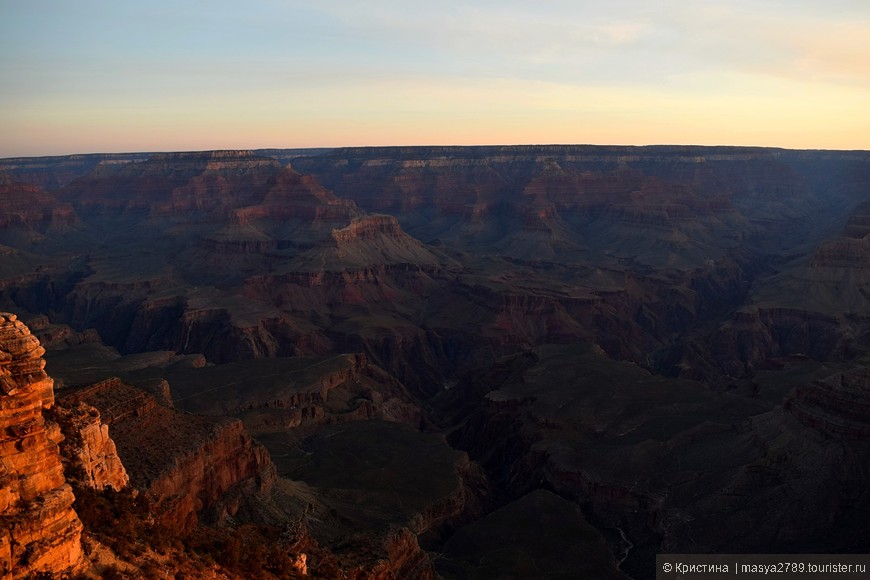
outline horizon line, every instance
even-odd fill
[[[169,149],[102,151],[93,151],[53,154],[17,155],[0,157],[0,162],[19,159],[43,159],[98,156],[146,155],[180,153],[206,153],[239,151],[255,153],[265,151],[326,151],[364,149],[465,149],[533,147],[544,148],[567,147],[613,149],[652,149],[659,148],[704,149],[767,150],[802,152],[811,152],[870,153],[870,149],[843,149],[816,147],[789,147],[765,145],[721,145],[674,143],[626,144],[561,143],[491,143],[470,145],[464,144],[365,145],[274,147],[244,147],[201,149]]]

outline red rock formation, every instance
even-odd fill
[[[45,421],[43,411],[54,405],[53,382],[44,371],[43,348],[25,325],[16,319],[15,315],[3,313],[0,317],[0,578],[27,578],[38,573],[59,575],[77,570],[82,564],[80,537],[82,525],[72,507],[74,495],[65,480],[57,444],[62,438],[58,424]]]
[[[432,562],[427,553],[420,548],[417,537],[406,528],[401,528],[392,532],[385,542],[386,558],[377,562],[370,570],[358,570],[364,577],[373,580],[386,580],[396,578],[413,578],[421,580],[429,580],[437,577]]]
[[[119,491],[128,485],[129,479],[125,468],[118,455],[115,444],[109,433],[109,426],[101,421],[98,409],[79,401],[75,406],[68,408],[57,405],[51,410],[51,418],[59,424],[65,440],[60,448],[67,478],[76,479],[79,484],[98,490],[109,488]]]
[[[202,160],[202,173],[194,176],[187,182],[173,189],[168,202],[156,205],[151,210],[154,215],[165,216],[177,215],[179,212],[208,211],[218,208],[227,209],[250,203],[280,169],[280,164],[271,159],[254,156],[250,151],[216,151],[208,153]],[[174,155],[165,157],[167,163],[177,163],[183,156]],[[162,161],[164,157],[155,155],[151,159],[156,162]],[[187,157],[197,160],[196,156],[187,153]]]
[[[258,220],[268,220],[281,221],[295,218],[315,222],[344,222],[362,213],[353,201],[336,198],[333,193],[322,186],[311,176],[301,175],[290,168],[286,168],[269,181],[267,192],[259,203],[234,210],[232,214],[234,224],[246,225]]]
[[[347,243],[359,240],[372,240],[382,235],[397,237],[404,234],[401,229],[395,217],[383,215],[375,215],[353,220],[350,224],[343,228],[332,231],[332,237],[339,243]]]
[[[96,171],[71,183],[57,194],[63,199],[68,199],[87,212],[100,212],[124,210],[143,211],[162,217],[188,211],[238,207],[256,200],[270,178],[280,171],[281,165],[273,159],[255,156],[251,151],[209,151],[203,152],[153,154],[145,161],[127,164],[115,171],[106,172]]]
[[[271,484],[275,476],[271,461],[265,449],[251,440],[240,421],[235,419],[206,417],[182,413],[159,404],[153,395],[114,378],[91,385],[73,388],[64,392],[61,401],[67,407],[83,401],[99,409],[102,417],[110,426],[120,457],[130,476],[130,484],[148,494],[153,502],[155,517],[167,527],[181,533],[189,532],[198,520],[198,512],[211,507],[230,489],[247,482],[262,488]]]
[[[44,232],[48,228],[52,227],[57,228],[76,224],[78,219],[71,205],[59,202],[52,194],[47,193],[37,186],[16,182],[4,174],[0,174],[0,230],[10,228],[28,228]]]

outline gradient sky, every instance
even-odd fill
[[[278,0],[192,1],[0,0],[0,157],[91,152],[410,144],[504,144],[539,143],[764,145],[797,148],[870,149],[870,3],[866,0],[672,0],[400,1]]]

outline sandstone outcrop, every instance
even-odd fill
[[[344,227],[331,230],[332,243],[323,249],[317,248],[299,258],[304,270],[310,270],[312,262],[322,264],[321,269],[334,270],[358,270],[383,265],[406,264],[413,268],[433,268],[450,264],[450,260],[438,255],[417,240],[404,232],[395,217],[384,215],[372,215],[354,219]]]
[[[116,446],[110,435],[108,424],[102,422],[99,411],[85,402],[80,402],[69,408],[57,405],[50,411],[52,420],[58,424],[64,437],[64,441],[60,448],[67,478],[81,485],[97,490],[108,488],[119,491],[128,485],[129,478],[117,452]]]
[[[0,578],[27,578],[40,573],[59,575],[72,572],[81,567],[83,560],[80,538],[82,525],[72,507],[74,497],[70,486],[66,483],[57,444],[62,438],[59,425],[45,420],[43,413],[54,405],[53,382],[44,371],[43,349],[27,327],[12,314],[2,313],[0,317]]]
[[[64,406],[76,408],[83,402],[98,409],[103,420],[110,426],[119,456],[129,475],[130,485],[147,494],[152,501],[155,518],[165,526],[179,533],[189,532],[198,521],[198,513],[212,506],[234,486],[247,485],[259,490],[271,485],[275,476],[271,461],[265,449],[251,440],[238,419],[215,417],[205,417],[183,413],[159,404],[154,395],[115,379],[108,379],[98,383],[65,389],[60,399]]]
[[[359,240],[371,240],[383,235],[397,237],[403,234],[397,220],[391,216],[381,215],[379,216],[371,216],[352,221],[349,225],[341,229],[333,230],[332,235],[336,242],[343,243],[347,243]]]

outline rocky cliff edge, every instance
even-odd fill
[[[44,371],[43,349],[27,327],[12,314],[0,313],[0,579],[6,580],[32,577],[40,573],[57,577],[80,570],[84,563],[81,545],[82,524],[72,507],[74,497],[71,488],[66,482],[57,443],[62,439],[59,426],[44,417],[43,412],[54,405],[53,381]]]

